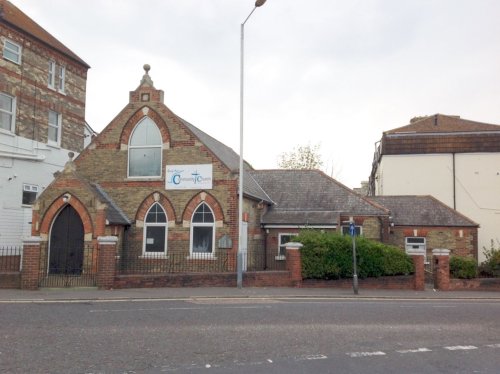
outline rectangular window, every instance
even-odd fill
[[[64,93],[65,87],[65,67],[61,66],[60,66],[58,68],[58,77],[57,75],[58,80],[58,84],[57,88],[59,92]]]
[[[293,237],[299,235],[296,233],[280,233],[279,236],[279,240],[278,255],[275,259],[285,259],[286,251],[286,243],[291,242],[293,241]]]
[[[413,250],[419,250],[423,251],[424,255],[426,252],[426,241],[425,237],[406,237],[405,240],[405,248],[406,252]],[[426,257],[424,257],[424,260],[426,260]]]
[[[13,42],[6,39],[4,42],[3,55],[4,58],[17,64],[21,64],[21,46]]]
[[[211,254],[213,251],[213,228],[210,224],[210,226],[193,226],[192,231],[192,250],[193,254]]]
[[[0,128],[7,131],[14,132],[15,114],[15,98],[0,92]]]
[[[55,89],[55,75],[56,65],[54,61],[49,61],[48,74],[48,87],[54,89]]]
[[[58,65],[53,61],[49,61],[48,72],[48,87],[52,89],[56,90],[64,94],[65,88],[65,67]]]
[[[37,195],[39,191],[39,187],[36,185],[27,184],[23,184],[22,204],[25,205],[33,205],[37,197]]]
[[[61,137],[61,115],[58,113],[54,111],[49,111],[48,132],[48,143],[54,144],[56,145],[60,145]]]

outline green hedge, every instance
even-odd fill
[[[325,233],[315,230],[304,230],[294,240],[303,244],[301,251],[303,277],[311,279],[328,279],[351,278],[353,274],[352,257],[352,238],[348,236],[343,236],[337,233]],[[357,266],[358,276],[362,278],[395,275],[407,275],[414,272],[414,267],[411,258],[399,248],[387,245],[361,237],[356,237]]]
[[[451,256],[450,261],[450,274],[451,278],[467,279],[471,279],[477,277],[478,268],[476,260],[471,258]]]
[[[484,249],[484,253],[486,260],[480,265],[479,270],[481,276],[486,277],[500,277],[500,242],[498,242],[498,248],[495,248],[493,240],[491,242],[491,246],[490,250]]]

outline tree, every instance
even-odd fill
[[[323,164],[320,153],[319,154],[320,145],[318,144],[312,146],[310,144],[306,145],[301,145],[297,146],[290,152],[286,152],[282,153],[279,157],[278,166],[285,169],[320,169]]]

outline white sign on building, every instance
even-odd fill
[[[166,165],[166,190],[187,189],[212,189],[212,181],[213,177],[212,172],[212,164],[200,164],[196,165]]]

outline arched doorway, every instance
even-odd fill
[[[80,275],[83,269],[84,251],[84,228],[82,220],[76,210],[70,205],[66,205],[58,215],[53,224],[50,235],[49,274]]]

